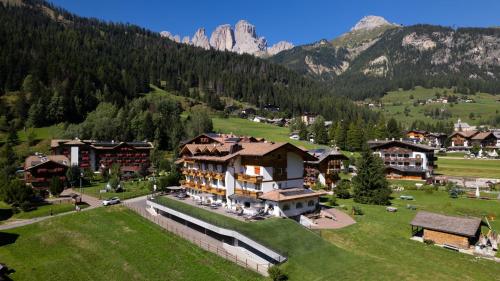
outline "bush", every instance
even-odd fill
[[[337,206],[336,197],[332,195],[333,196],[329,196],[328,199],[328,203],[332,206]]]
[[[272,266],[268,268],[268,273],[270,278],[274,281],[281,281],[288,280],[288,277],[283,271],[280,267],[276,266]]]
[[[31,202],[27,201],[25,201],[20,204],[20,206],[21,210],[25,212],[27,212],[31,210],[32,209],[32,205]]]
[[[360,207],[358,206],[352,206],[352,214],[355,215],[364,215],[364,213]]]
[[[337,198],[344,199],[349,199],[351,196],[350,189],[351,191],[351,185],[350,181],[346,180],[341,180],[339,184],[335,187],[335,194]]]
[[[434,245],[434,241],[433,240],[425,239],[424,238],[424,243],[427,245]]]
[[[64,187],[59,177],[52,177],[49,187],[49,190],[52,195],[57,197],[63,192],[64,188]]]

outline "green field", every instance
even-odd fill
[[[437,165],[438,166],[434,173],[452,176],[479,177],[494,178],[500,178],[500,160],[490,160],[468,159],[453,159],[438,157]]]
[[[0,234],[0,256],[3,262],[16,271],[10,277],[14,280],[194,280],[259,280],[261,277],[213,254],[209,253],[186,241],[163,230],[159,227],[121,206],[107,208],[99,208],[92,210],[55,218],[38,223],[6,231]]]
[[[0,201],[0,224],[4,223],[9,220],[28,219],[45,216],[54,215],[71,211],[75,210],[75,205],[71,203],[51,204],[47,203],[41,204],[37,206],[32,210],[27,212],[21,211],[18,213],[14,213],[9,205],[5,203]],[[84,208],[88,207],[88,204],[83,204],[79,207]]]
[[[247,223],[238,221],[187,205],[181,202],[167,199],[160,199],[169,206],[212,223],[228,228],[235,229],[288,256],[289,260],[283,266],[284,270],[289,273],[290,280],[427,280],[431,278],[435,280],[494,280],[500,273],[500,268],[496,263],[483,260],[410,240],[411,230],[409,223],[417,212],[406,209],[406,204],[412,204],[420,210],[426,210],[449,214],[482,216],[494,214],[500,220],[500,205],[498,201],[487,201],[462,198],[451,200],[446,192],[407,191],[400,194],[414,195],[415,201],[392,200],[394,206],[399,208],[398,213],[388,213],[383,206],[359,205],[366,214],[356,217],[358,223],[341,230],[324,230],[318,233],[310,231],[289,220],[277,219]],[[339,200],[339,204],[345,205],[348,211],[353,204],[352,199]],[[492,224],[495,229],[500,229],[500,223],[494,220]],[[399,198],[399,193],[393,195]]]
[[[459,103],[452,106],[449,104],[430,104],[415,106],[413,104],[417,99],[426,100],[429,98],[435,98],[436,91],[442,94],[445,89],[438,88],[430,89],[415,86],[415,90],[401,91],[391,91],[380,99],[384,107],[381,109],[375,109],[384,113],[387,118],[393,117],[404,124],[409,125],[416,120],[422,120],[428,122],[435,122],[436,120],[423,114],[425,109],[446,108],[452,113],[452,116],[444,121],[456,122],[458,118],[472,125],[479,125],[481,119],[488,119],[493,117],[500,109],[500,102],[497,101],[500,97],[484,93],[479,93],[475,95],[469,95],[476,103]],[[404,111],[407,106],[410,111],[407,117],[404,113]],[[470,113],[474,113],[474,119],[469,118]],[[448,94],[453,94],[452,90],[447,89]],[[409,99],[412,94],[415,99]],[[463,96],[460,94],[454,94],[456,96]]]
[[[100,193],[100,189],[101,190],[105,189],[107,183],[96,183],[89,186],[83,188],[83,193],[92,196],[96,198],[102,199],[114,197],[118,197],[122,200],[142,196],[151,193],[150,186],[151,182],[145,181],[140,182],[134,181],[120,182],[124,187],[125,190],[122,192],[112,192]],[[78,187],[75,190],[79,191]]]
[[[269,124],[254,122],[246,119],[238,118],[222,118],[214,117],[212,119],[215,132],[226,133],[232,133],[236,135],[249,136],[260,138],[264,138],[271,141],[280,142],[288,142],[300,147],[303,147],[309,149],[313,148],[324,147],[320,145],[315,144],[305,141],[300,141],[289,139],[290,130],[285,127],[281,127]]]

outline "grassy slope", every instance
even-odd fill
[[[407,191],[400,194],[411,195],[415,197],[414,201],[393,200],[393,205],[399,208],[396,213],[388,213],[383,206],[376,206],[360,205],[365,214],[357,217],[358,224],[339,230],[327,230],[322,232],[322,236],[336,245],[358,255],[370,257],[383,265],[372,273],[374,277],[389,280],[496,280],[500,273],[500,268],[496,263],[483,260],[478,260],[472,256],[461,254],[410,240],[411,228],[409,223],[417,212],[406,209],[406,204],[412,204],[420,210],[426,210],[448,214],[480,216],[491,213],[500,216],[500,206],[498,201],[486,201],[466,199],[450,199],[445,192],[436,192],[429,194],[422,191]],[[340,204],[349,206],[354,203],[350,200],[339,200]],[[496,220],[492,225],[496,230],[500,229],[500,223]],[[369,275],[362,279],[372,279]]]
[[[464,176],[477,177],[496,178],[500,178],[500,160],[490,160],[468,159],[453,159],[439,158],[437,162],[438,167],[436,173],[453,176]]]
[[[15,280],[260,280],[260,276],[202,250],[189,242],[163,231],[157,226],[122,207],[102,208],[61,217],[8,231],[8,233],[19,235],[15,243],[0,247],[0,255],[5,263],[17,271],[10,276]]]
[[[436,121],[430,117],[426,117],[423,113],[426,108],[446,108],[451,111],[452,117],[444,121],[456,121],[459,117],[464,122],[471,124],[478,125],[481,119],[485,119],[495,116],[496,110],[500,110],[500,103],[496,101],[499,97],[484,93],[468,96],[476,101],[476,103],[459,103],[452,106],[440,104],[431,104],[414,107],[413,102],[419,99],[435,98],[436,91],[442,94],[444,89],[428,89],[417,86],[414,90],[402,91],[392,91],[385,95],[381,100],[384,105],[382,111],[388,118],[393,117],[409,126],[414,120],[423,120],[429,122]],[[408,106],[410,110],[409,116],[405,116],[404,109]],[[473,112],[476,118],[472,121],[468,115]],[[403,105],[393,105],[394,102],[401,102]],[[410,95],[414,95],[414,100],[410,99]],[[452,94],[452,90],[448,90],[448,94]],[[455,94],[457,97],[461,94]]]
[[[356,217],[358,223],[345,229],[321,231],[321,237],[289,220],[277,219],[248,223],[237,221],[199,209],[195,209],[180,202],[171,200],[167,202],[192,215],[222,226],[238,230],[287,255],[289,259],[284,265],[292,280],[396,280],[400,279],[411,280],[426,280],[431,276],[444,280],[493,280],[500,273],[500,269],[495,263],[483,260],[479,261],[472,257],[415,242],[409,239],[411,229],[409,223],[416,213],[405,208],[408,203],[422,209],[450,214],[480,216],[493,213],[500,218],[500,207],[498,201],[485,201],[466,199],[451,199],[443,192],[426,193],[422,191],[409,191],[401,194],[413,195],[416,201],[393,200],[395,206],[400,208],[397,213],[387,213],[384,206],[374,206],[362,205],[365,215]],[[353,204],[352,200],[339,200],[341,204],[349,206]],[[500,223],[496,221],[492,223],[493,228],[500,229]]]
[[[293,140],[289,138],[289,128],[281,127],[269,124],[253,122],[249,120],[240,118],[222,118],[214,117],[212,119],[215,131],[223,133],[232,133],[236,135],[241,135],[252,136],[278,142],[289,142],[297,146],[307,148],[316,148],[321,146],[309,142]]]

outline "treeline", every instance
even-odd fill
[[[386,122],[385,118],[381,118],[376,122],[365,122],[360,118],[352,122],[346,121],[341,121],[335,122],[327,128],[325,125],[325,118],[318,116],[311,126],[307,127],[303,121],[299,118],[293,119],[289,127],[292,132],[297,132],[301,140],[305,140],[314,139],[315,143],[327,145],[333,145],[343,150],[354,151],[361,151],[368,140],[392,138],[398,139],[403,137],[403,126],[393,118],[390,119]]]
[[[30,5],[16,6],[0,5],[0,86],[0,95],[10,97],[1,99],[0,114],[19,127],[24,126],[31,112],[43,118],[31,119],[28,125],[43,126],[65,121],[76,123],[83,121],[86,115],[102,103],[109,103],[121,107],[149,90],[151,84],[186,95],[193,94],[216,108],[222,106],[219,97],[226,96],[262,107],[267,104],[279,106],[288,116],[297,115],[307,110],[320,113],[330,120],[354,120],[361,118],[368,120],[377,120],[377,114],[356,106],[346,98],[332,98],[332,92],[329,86],[307,79],[298,74],[283,67],[249,55],[239,55],[229,52],[208,51],[183,44],[177,44],[150,31],[133,25],[110,23],[79,17],[41,1],[24,1]]]

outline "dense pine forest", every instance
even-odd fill
[[[103,101],[120,107],[148,92],[150,83],[183,95],[201,98],[209,104],[220,105],[219,98],[223,96],[251,103],[259,107],[269,104],[279,106],[287,116],[306,111],[318,112],[330,120],[375,120],[377,115],[365,109],[359,108],[345,98],[333,97],[330,88],[326,85],[313,81],[283,67],[249,55],[238,55],[227,52],[209,51],[181,44],[162,38],[158,34],[133,25],[110,23],[79,17],[42,1],[24,1],[22,5],[0,5],[0,77],[0,95],[12,97],[2,99],[0,113],[19,128],[25,125],[38,127],[63,122],[79,123]]]

